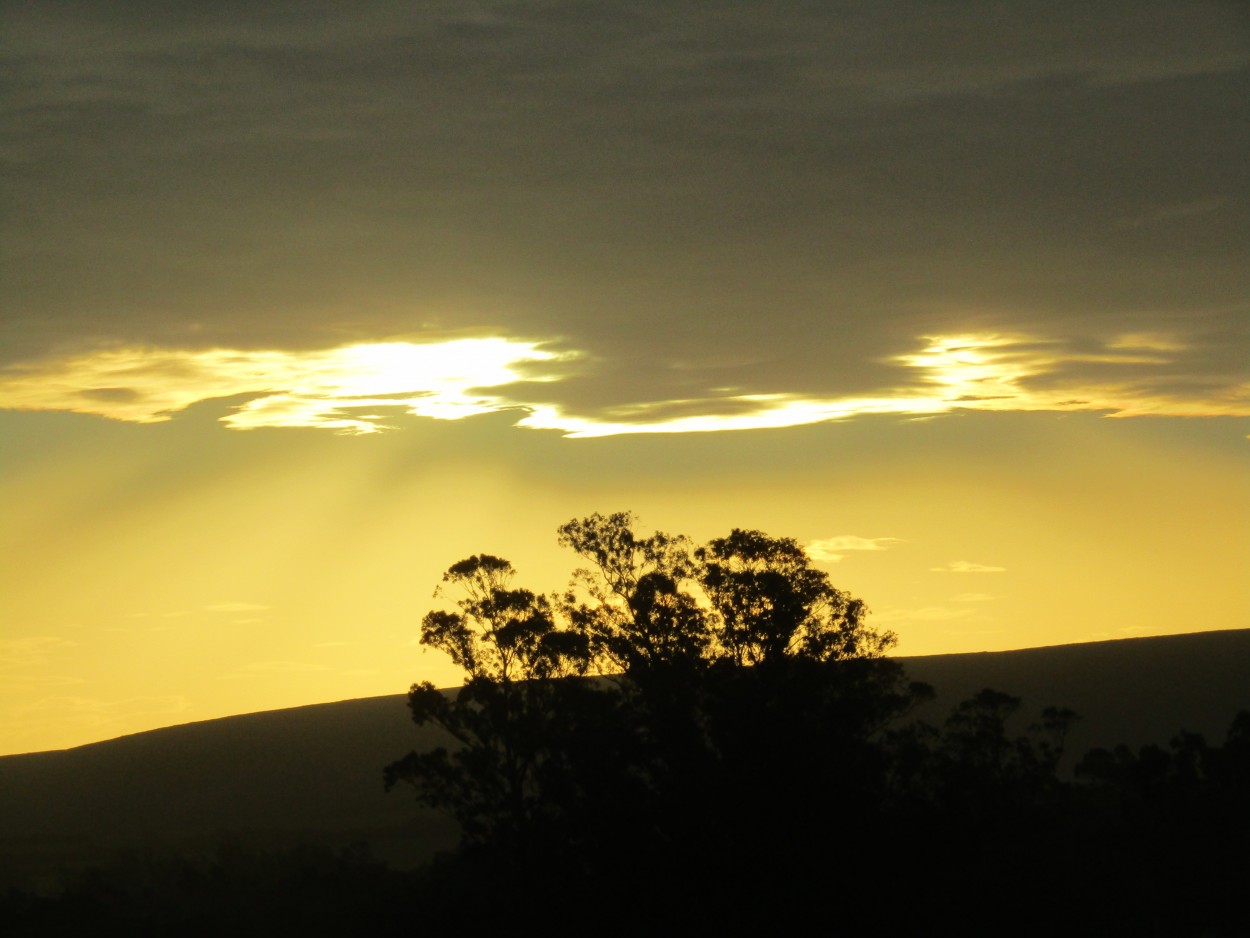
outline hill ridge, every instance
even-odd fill
[[[275,848],[309,841],[338,847],[367,840],[378,855],[397,862],[418,862],[454,841],[455,831],[447,820],[417,806],[407,791],[383,792],[382,767],[407,751],[436,743],[437,729],[412,725],[403,693],[263,711],[173,725],[67,749],[0,756],[0,887],[123,849],[177,849],[235,840]],[[1067,705],[1083,716],[1070,733],[1067,763],[1094,746],[1164,744],[1183,728],[1220,743],[1236,711],[1250,706],[1250,628],[1112,640],[1007,651],[900,658],[912,678],[934,685],[938,697],[916,716],[938,723],[955,703],[989,686],[1023,699],[1015,729],[1022,732],[1044,705]]]

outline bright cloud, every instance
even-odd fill
[[[541,386],[559,381],[558,363],[584,357],[576,351],[553,352],[534,342],[492,337],[426,343],[396,342],[351,345],[320,351],[284,351],[111,349],[62,360],[12,366],[0,373],[0,408],[69,411],[137,422],[159,422],[201,400],[252,395],[221,419],[229,428],[318,427],[351,434],[386,430],[387,411],[448,421],[503,410],[519,411],[519,427],[557,431],[572,439],[643,433],[686,433],[790,427],[885,413],[920,419],[959,410],[1103,412],[1111,416],[1250,416],[1250,383],[1186,381],[1178,359],[1187,349],[1179,339],[1162,333],[1126,333],[1077,352],[1075,344],[1023,335],[978,334],[931,337],[923,348],[886,359],[899,368],[900,384],[865,396],[824,398],[778,393],[709,392],[706,397],[612,406],[581,416],[542,398]],[[882,548],[817,545],[823,551]]]
[[[875,538],[865,538],[852,535],[843,535],[829,538],[813,540],[805,546],[805,552],[815,561],[837,562],[843,559],[844,553],[850,551],[885,551],[894,544],[901,543],[901,539],[889,537]]]
[[[247,394],[257,395],[221,419],[234,430],[264,427],[321,427],[351,433],[366,433],[384,429],[383,416],[370,410],[385,408],[437,419],[457,419],[515,406],[514,402],[484,390],[532,378],[520,366],[568,357],[540,349],[537,344],[498,338],[469,338],[426,344],[399,342],[353,345],[318,352],[221,350],[195,351],[136,349],[106,350],[73,358],[11,368],[0,379],[0,407],[33,410],[64,410],[144,423],[166,421],[175,413],[203,400]]]
[[[946,566],[930,568],[932,572],[969,573],[990,573],[1005,572],[1005,567],[987,565],[961,560],[949,562]]]
[[[1067,343],[1023,334],[986,334],[932,337],[921,351],[896,355],[887,361],[905,367],[914,377],[900,386],[872,396],[823,399],[781,394],[745,394],[706,399],[704,414],[649,420],[646,408],[636,408],[627,420],[571,416],[550,405],[536,405],[518,424],[527,427],[559,430],[573,438],[638,433],[677,433],[786,427],[841,420],[863,415],[895,414],[913,419],[931,417],[958,410],[1099,412],[1118,417],[1150,415],[1181,416],[1250,416],[1250,383],[1213,383],[1210,388],[1182,380],[1183,391],[1167,385],[1178,355],[1187,347],[1176,338],[1156,333],[1124,334],[1093,351],[1076,351]],[[680,402],[689,410],[695,401],[657,403],[657,412]]]
[[[1000,411],[1100,411],[1119,418],[1152,414],[1171,416],[1250,416],[1250,382],[1228,382],[1204,394],[1194,390],[1193,382],[1186,382],[1187,394],[1168,388],[1168,379],[1186,345],[1173,337],[1153,333],[1121,335],[1093,351],[1075,351],[1066,343],[1024,335],[987,334],[934,337],[921,352],[897,356],[895,360],[919,371],[922,385],[933,389],[944,410],[965,409]]]

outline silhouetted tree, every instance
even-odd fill
[[[429,612],[422,622],[421,642],[445,652],[467,673],[463,689],[448,695],[427,682],[413,685],[408,700],[415,722],[441,726],[453,741],[432,751],[411,753],[386,768],[387,783],[410,782],[423,802],[451,812],[463,827],[465,848],[422,895],[446,897],[449,920],[479,926],[505,924],[517,908],[644,920],[662,913],[673,926],[796,928],[818,913],[853,934],[908,934],[934,922],[958,922],[970,933],[1042,934],[1236,933],[1244,918],[1227,900],[1244,884],[1245,865],[1216,868],[1210,857],[1250,838],[1246,793],[1250,778],[1250,714],[1240,714],[1222,749],[1183,733],[1166,749],[1095,751],[1080,764],[1077,786],[1062,780],[1057,769],[1075,713],[1053,706],[1019,733],[1020,699],[989,688],[956,705],[940,726],[903,718],[933,694],[885,655],[895,636],[869,627],[863,602],[835,588],[795,541],[741,528],[698,547],[684,536],[639,533],[633,515],[620,513],[571,520],[557,530],[560,541],[584,560],[566,591],[550,597],[514,587],[510,563],[481,554],[451,566],[439,591],[455,608]],[[1201,897],[1201,911],[1156,900],[1160,895]],[[1100,911],[1083,921],[1069,912],[1081,903]],[[492,905],[479,902],[482,883],[490,883]]]
[[[1114,894],[1126,905],[1147,909],[1158,934],[1250,935],[1250,907],[1244,901],[1245,883],[1250,880],[1250,864],[1245,851],[1250,838],[1250,711],[1241,711],[1234,718],[1222,746],[1212,746],[1199,734],[1181,731],[1165,747],[1149,743],[1135,752],[1125,745],[1090,750],[1076,767],[1082,824],[1090,857],[1104,891]]]
[[[452,699],[427,682],[412,685],[407,702],[417,725],[437,724],[459,744],[421,753],[413,752],[385,769],[388,788],[401,780],[414,785],[421,801],[454,814],[469,841],[497,838],[515,839],[533,826],[546,807],[538,782],[552,754],[551,730],[560,699],[575,689],[559,679],[585,674],[590,665],[589,645],[582,633],[557,627],[547,598],[510,585],[515,573],[509,562],[490,555],[475,555],[450,567],[437,594],[446,595],[448,586],[458,592],[457,611],[432,610],[423,619],[420,642],[443,651],[467,673],[465,684]]]
[[[908,684],[897,664],[880,656],[894,639],[867,626],[865,604],[834,588],[794,540],[739,529],[696,550],[688,538],[658,532],[642,537],[631,514],[619,513],[572,520],[558,529],[559,540],[586,561],[566,592],[552,599],[512,587],[513,567],[499,558],[480,555],[452,565],[439,594],[455,590],[457,611],[430,611],[422,623],[421,642],[444,651],[467,672],[465,686],[451,698],[427,683],[414,684],[408,699],[415,722],[441,725],[457,744],[410,755],[386,768],[387,783],[411,782],[424,802],[455,814],[470,845],[489,844],[497,851],[532,854],[536,843],[576,845],[622,858],[657,849],[705,851],[736,828],[725,819],[740,810],[744,790],[752,790],[753,815],[765,820],[801,787],[817,802],[833,784],[846,793],[871,791],[880,760],[872,756],[874,735],[925,695],[922,687]],[[741,850],[756,850],[758,838],[745,824],[735,836]]]
[[[819,661],[878,656],[895,643],[895,635],[870,629],[865,625],[866,608],[863,602],[833,587],[825,573],[813,567],[805,551],[794,539],[773,537],[757,531],[734,529],[728,537],[715,539],[695,552],[697,576],[717,616],[716,636],[719,653],[737,665],[758,665],[788,657]]]
[[[594,514],[567,522],[558,529],[559,544],[571,548],[592,566],[575,570],[570,590],[562,597],[562,608],[574,629],[587,637],[599,671],[610,674],[621,673],[635,677],[647,671],[679,667],[699,667],[705,663],[713,645],[710,612],[698,604],[691,590],[695,571],[689,538],[657,532],[645,538],[635,532],[633,515],[622,512],[609,515]]]

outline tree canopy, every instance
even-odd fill
[[[558,842],[571,850],[610,849],[621,856],[665,843],[703,843],[723,837],[725,812],[735,811],[747,783],[760,803],[785,804],[793,786],[846,790],[866,787],[869,741],[927,693],[925,687],[908,684],[900,668],[882,655],[895,638],[868,625],[866,604],[833,586],[795,540],[740,528],[698,547],[685,536],[639,532],[636,518],[625,512],[571,520],[558,528],[559,541],[583,559],[565,590],[547,596],[514,586],[515,571],[508,561],[482,553],[450,566],[435,594],[455,607],[430,611],[422,620],[421,643],[445,652],[467,675],[463,688],[448,695],[427,682],[412,685],[408,703],[417,724],[436,724],[450,736],[448,746],[409,754],[386,768],[387,784],[410,783],[423,802],[452,812],[461,823],[467,846],[527,855]],[[858,748],[863,770],[857,774],[831,757],[835,738],[840,758]]]
[[[1021,733],[1013,729],[1022,701],[990,688],[955,706],[943,724],[930,725],[911,714],[933,694],[886,654],[896,636],[871,626],[865,602],[835,587],[794,539],[739,528],[699,546],[680,534],[640,533],[635,517],[625,512],[572,519],[556,534],[583,562],[562,591],[542,595],[516,586],[511,563],[483,553],[451,565],[435,593],[449,606],[425,614],[420,641],[447,654],[466,673],[463,688],[444,692],[423,681],[407,697],[414,721],[442,728],[447,744],[400,758],[385,768],[386,785],[411,784],[421,802],[452,813],[462,827],[461,872],[432,887],[458,923],[509,924],[522,908],[644,920],[683,909],[691,926],[786,928],[836,905],[839,924],[855,935],[908,933],[932,917],[983,931],[1029,933],[1028,922],[1006,917],[1035,902],[1038,888],[1097,903],[1101,881],[1118,891],[1117,909],[1153,898],[1168,888],[1157,873],[1175,859],[1250,834],[1244,801],[1250,716],[1240,717],[1223,750],[1183,733],[1169,754],[1159,749],[1095,751],[1081,764],[1077,784],[1061,781],[1057,769],[1074,712],[1052,706]],[[1208,859],[1191,885],[1215,911],[1204,922],[1241,921],[1221,897],[1240,877]],[[1137,933],[1142,916],[1077,923],[1072,933]],[[1052,934],[1056,918],[1040,916],[1039,933]],[[1183,921],[1190,910],[1178,904],[1168,921]],[[912,906],[890,901],[905,887]],[[481,905],[486,882],[493,912]]]

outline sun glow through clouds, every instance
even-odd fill
[[[535,378],[521,370],[526,365],[561,360],[570,356],[543,350],[535,343],[492,337],[459,339],[435,343],[394,342],[352,345],[318,352],[217,350],[197,351],[136,349],[107,350],[62,361],[25,366],[0,379],[0,406],[17,409],[71,411],[139,422],[159,422],[201,400],[247,394],[257,395],[221,419],[234,430],[267,427],[322,427],[348,433],[370,433],[386,428],[380,408],[436,419],[459,419],[515,406],[514,402],[484,390]]]
[[[504,410],[518,410],[517,427],[558,431],[571,439],[646,433],[675,434],[792,427],[869,415],[934,416],[958,410],[1023,411],[1097,411],[1111,415],[1250,416],[1250,387],[1238,385],[1181,391],[1167,388],[1165,365],[1184,348],[1164,336],[1121,336],[1092,351],[1074,351],[1067,343],[1028,336],[987,333],[930,337],[923,348],[886,359],[898,369],[898,383],[861,396],[822,396],[713,390],[700,398],[611,405],[585,414],[541,398],[534,387],[559,382],[558,364],[585,357],[577,351],[551,351],[539,342],[490,337],[420,343],[401,341],[350,345],[324,351],[111,349],[60,360],[12,366],[0,378],[0,408],[34,410],[63,410],[137,422],[161,422],[191,405],[208,399],[251,395],[220,419],[229,428],[314,427],[357,435],[388,429],[388,412],[449,421]],[[496,389],[526,383],[526,399]]]

